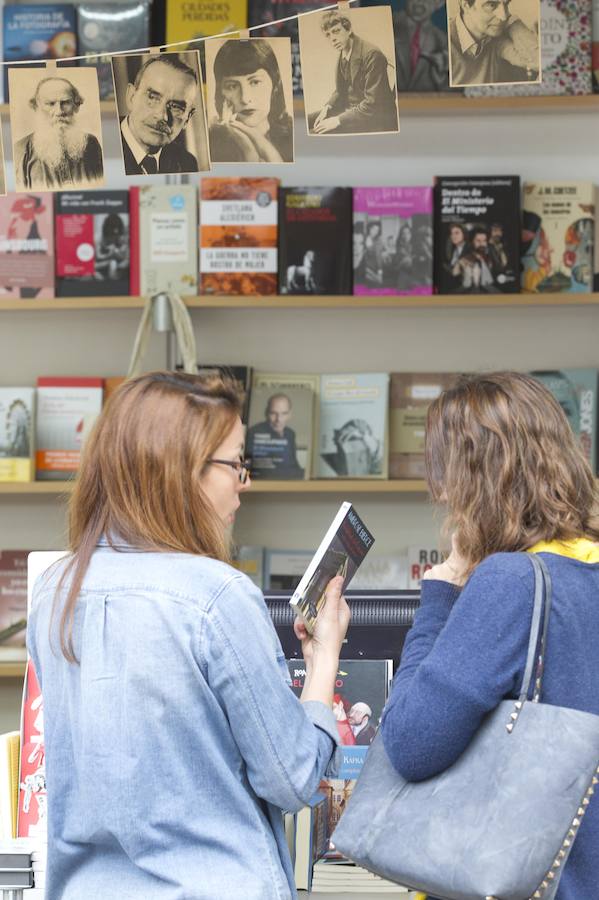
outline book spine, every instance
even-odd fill
[[[131,296],[141,296],[140,247],[140,224],[139,187],[131,187],[129,196],[130,202],[130,292]]]

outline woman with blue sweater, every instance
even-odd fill
[[[424,575],[420,607],[404,647],[401,663],[383,719],[383,740],[390,759],[403,777],[416,782],[435,775],[450,766],[468,745],[486,714],[507,698],[516,698],[523,674],[533,605],[534,570],[520,550],[542,554],[552,578],[553,596],[543,683],[543,702],[599,714],[599,523],[594,476],[560,406],[547,389],[530,376],[507,372],[466,378],[440,396],[429,408],[426,435],[427,476],[432,499],[446,509],[446,528],[452,536],[452,551],[447,560]],[[554,900],[597,900],[599,896],[599,801],[594,795],[584,817]]]

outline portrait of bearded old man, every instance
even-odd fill
[[[73,187],[95,186],[103,182],[103,158],[101,145],[97,137],[79,126],[78,119],[84,98],[77,87],[69,78],[53,75],[40,78],[28,103],[29,109],[33,111],[33,129],[13,144],[16,191],[43,190],[55,190]],[[14,136],[15,118],[23,116],[21,110],[13,108],[20,102],[15,98],[23,96],[23,86],[17,77],[22,73],[10,71],[11,122]],[[97,111],[99,123],[99,96],[97,97]],[[27,127],[31,127],[31,117],[27,117]]]

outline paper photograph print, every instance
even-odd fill
[[[104,171],[99,91],[97,73],[93,68],[64,67],[59,69],[54,67],[38,68],[15,67],[9,71],[10,100],[9,105],[15,174],[15,188],[17,192],[96,188],[104,184]]]
[[[539,38],[540,0],[447,0],[450,83],[452,87],[501,84],[540,83],[541,69],[540,42]]]
[[[286,36],[281,38],[217,39],[207,41],[205,47],[210,149],[213,162],[290,163],[294,161],[293,102],[291,42]]]
[[[341,10],[337,9],[302,16],[298,19],[304,95],[308,132],[312,136],[328,135],[397,133],[399,129],[394,37],[390,6]]]
[[[117,106],[124,165],[126,175],[184,174],[211,170],[202,81],[198,51],[115,56],[112,60],[115,94]]]
[[[7,192],[6,185],[6,178],[5,161],[3,141],[1,127],[0,130],[0,196],[5,196]]]

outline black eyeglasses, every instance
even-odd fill
[[[237,470],[240,483],[245,484],[250,474],[251,466],[251,459],[240,460],[208,459],[206,463],[225,465]]]

